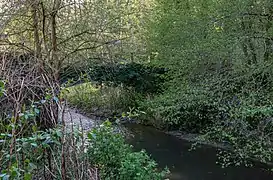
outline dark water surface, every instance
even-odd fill
[[[129,143],[133,145],[136,150],[146,149],[146,150],[159,164],[162,167],[168,166],[171,172],[170,180],[273,180],[273,173],[268,172],[257,168],[231,167],[223,169],[218,165],[216,163],[217,158],[216,155],[217,149],[212,147],[205,146],[194,151],[189,151],[190,146],[191,148],[191,143],[173,136],[166,134],[155,129],[151,127],[148,127],[135,124],[126,125],[126,127],[132,131],[135,136],[129,140]]]

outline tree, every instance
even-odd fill
[[[47,88],[51,89],[50,94],[54,97],[58,97],[60,89],[60,72],[66,66],[84,66],[95,61],[112,62],[118,62],[124,57],[130,57],[134,48],[140,43],[140,39],[135,35],[135,31],[140,27],[140,22],[143,17],[146,3],[137,1],[102,1],[80,0],[75,1],[67,0],[16,0],[18,1],[4,2],[0,3],[2,7],[1,18],[3,21],[1,29],[1,35],[6,38],[1,38],[1,48],[4,54],[8,52],[12,53],[16,52],[18,54],[23,53],[34,58],[29,58],[27,63],[37,65],[37,69],[39,69],[40,75],[45,81],[45,87],[43,95],[44,97]],[[54,111],[54,116],[52,121],[56,122],[58,112]],[[49,107],[49,109],[59,109],[55,107]],[[128,53],[124,52],[128,49]]]
[[[270,144],[273,138],[270,134],[272,121],[271,116],[273,112],[270,107],[272,106],[272,57],[272,2],[267,0],[261,1],[250,0],[244,1],[228,1],[224,0],[210,1],[201,0],[173,1],[157,0],[157,4],[154,17],[150,23],[149,45],[150,53],[154,63],[160,66],[166,67],[170,70],[168,86],[164,94],[157,96],[153,101],[148,103],[158,119],[162,119],[165,125],[189,131],[208,132],[208,137],[220,142],[224,141],[229,143],[235,151],[239,152],[241,158],[247,157],[256,158],[264,162],[270,161],[272,154],[272,148]],[[260,146],[260,151],[255,147]]]

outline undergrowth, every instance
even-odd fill
[[[55,127],[44,130],[39,129],[36,118],[40,117],[41,112],[39,108],[39,103],[45,103],[50,99],[42,100],[30,106],[24,106],[17,118],[7,116],[1,121],[0,126],[1,131],[0,138],[0,179],[6,180],[11,179],[11,180],[52,179],[86,179],[90,180],[109,179],[125,180],[129,179],[142,180],[150,179],[159,180],[163,179],[168,174],[168,170],[159,170],[155,161],[150,158],[144,151],[138,152],[133,152],[132,147],[125,143],[124,137],[115,130],[108,120],[98,127],[94,127],[90,132],[85,132],[81,122],[77,122],[79,127],[74,126],[73,119],[71,119],[71,126],[67,126],[62,115],[64,107],[57,97],[52,97],[59,105],[60,116],[58,117],[60,121]],[[6,96],[4,83],[0,83],[0,96]],[[92,88],[88,93],[94,93],[98,89]],[[109,101],[105,101],[101,104],[105,103]]]
[[[11,135],[6,133],[1,133],[0,138],[0,145],[1,149],[0,154],[1,159],[0,178],[4,180],[9,179],[22,179],[26,180],[35,179],[61,179],[65,178],[74,179],[92,179],[96,180],[100,179],[105,180],[109,179],[125,180],[129,179],[140,180],[162,180],[168,173],[167,169],[162,171],[157,168],[157,163],[149,157],[144,150],[140,152],[134,152],[131,146],[125,143],[124,137],[116,132],[108,120],[99,127],[96,127],[88,133],[82,131],[81,128],[70,127],[68,130],[61,127],[44,131],[39,131],[33,132],[31,136],[23,137],[18,137],[14,143],[16,151],[10,155],[9,149],[12,139]]]
[[[122,114],[122,112],[126,112],[130,110],[129,109],[137,106],[137,99],[141,99],[141,95],[137,93],[132,89],[119,86],[114,87],[101,85],[101,86],[96,85],[89,82],[66,88],[63,91],[63,97],[67,99],[70,105],[86,112],[92,113],[96,115],[106,116],[108,117]]]
[[[157,168],[157,163],[149,157],[145,151],[143,150],[139,152],[134,152],[131,146],[125,143],[125,141],[121,134],[114,133],[114,130],[109,121],[107,121],[99,128],[93,129],[88,135],[90,142],[90,147],[88,150],[88,155],[90,160],[100,171],[102,179],[112,180],[110,179],[126,180],[130,179],[135,180],[151,180],[149,179],[158,180],[163,179],[168,173],[168,169],[161,171]]]

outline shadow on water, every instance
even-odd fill
[[[170,180],[273,180],[273,174],[269,172],[256,168],[236,167],[222,168],[216,164],[217,159],[216,155],[217,149],[212,147],[204,146],[194,151],[189,151],[191,144],[190,142],[180,139],[171,135],[166,134],[157,130],[153,128],[135,124],[130,124],[125,126],[130,130],[131,130],[134,135],[135,136],[129,139],[129,143],[133,145],[135,150],[145,149],[159,164],[163,168],[167,165],[171,172]]]

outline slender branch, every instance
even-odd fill
[[[128,38],[129,37],[124,37],[126,38],[123,38],[119,40],[113,40],[105,42],[96,46],[87,47],[81,48],[82,45],[86,43],[87,42],[85,42],[81,44],[75,49],[71,52],[64,56],[61,61],[64,61],[66,58],[75,53],[78,52],[86,50],[91,50],[96,49],[103,46],[111,44],[115,44],[115,42],[120,41],[121,41]]]
[[[58,44],[59,45],[60,45],[67,42],[68,41],[72,39],[80,36],[84,34],[88,34],[90,31],[91,30],[86,30],[84,31],[79,33],[71,36],[65,39]],[[93,34],[95,34],[94,32]]]

